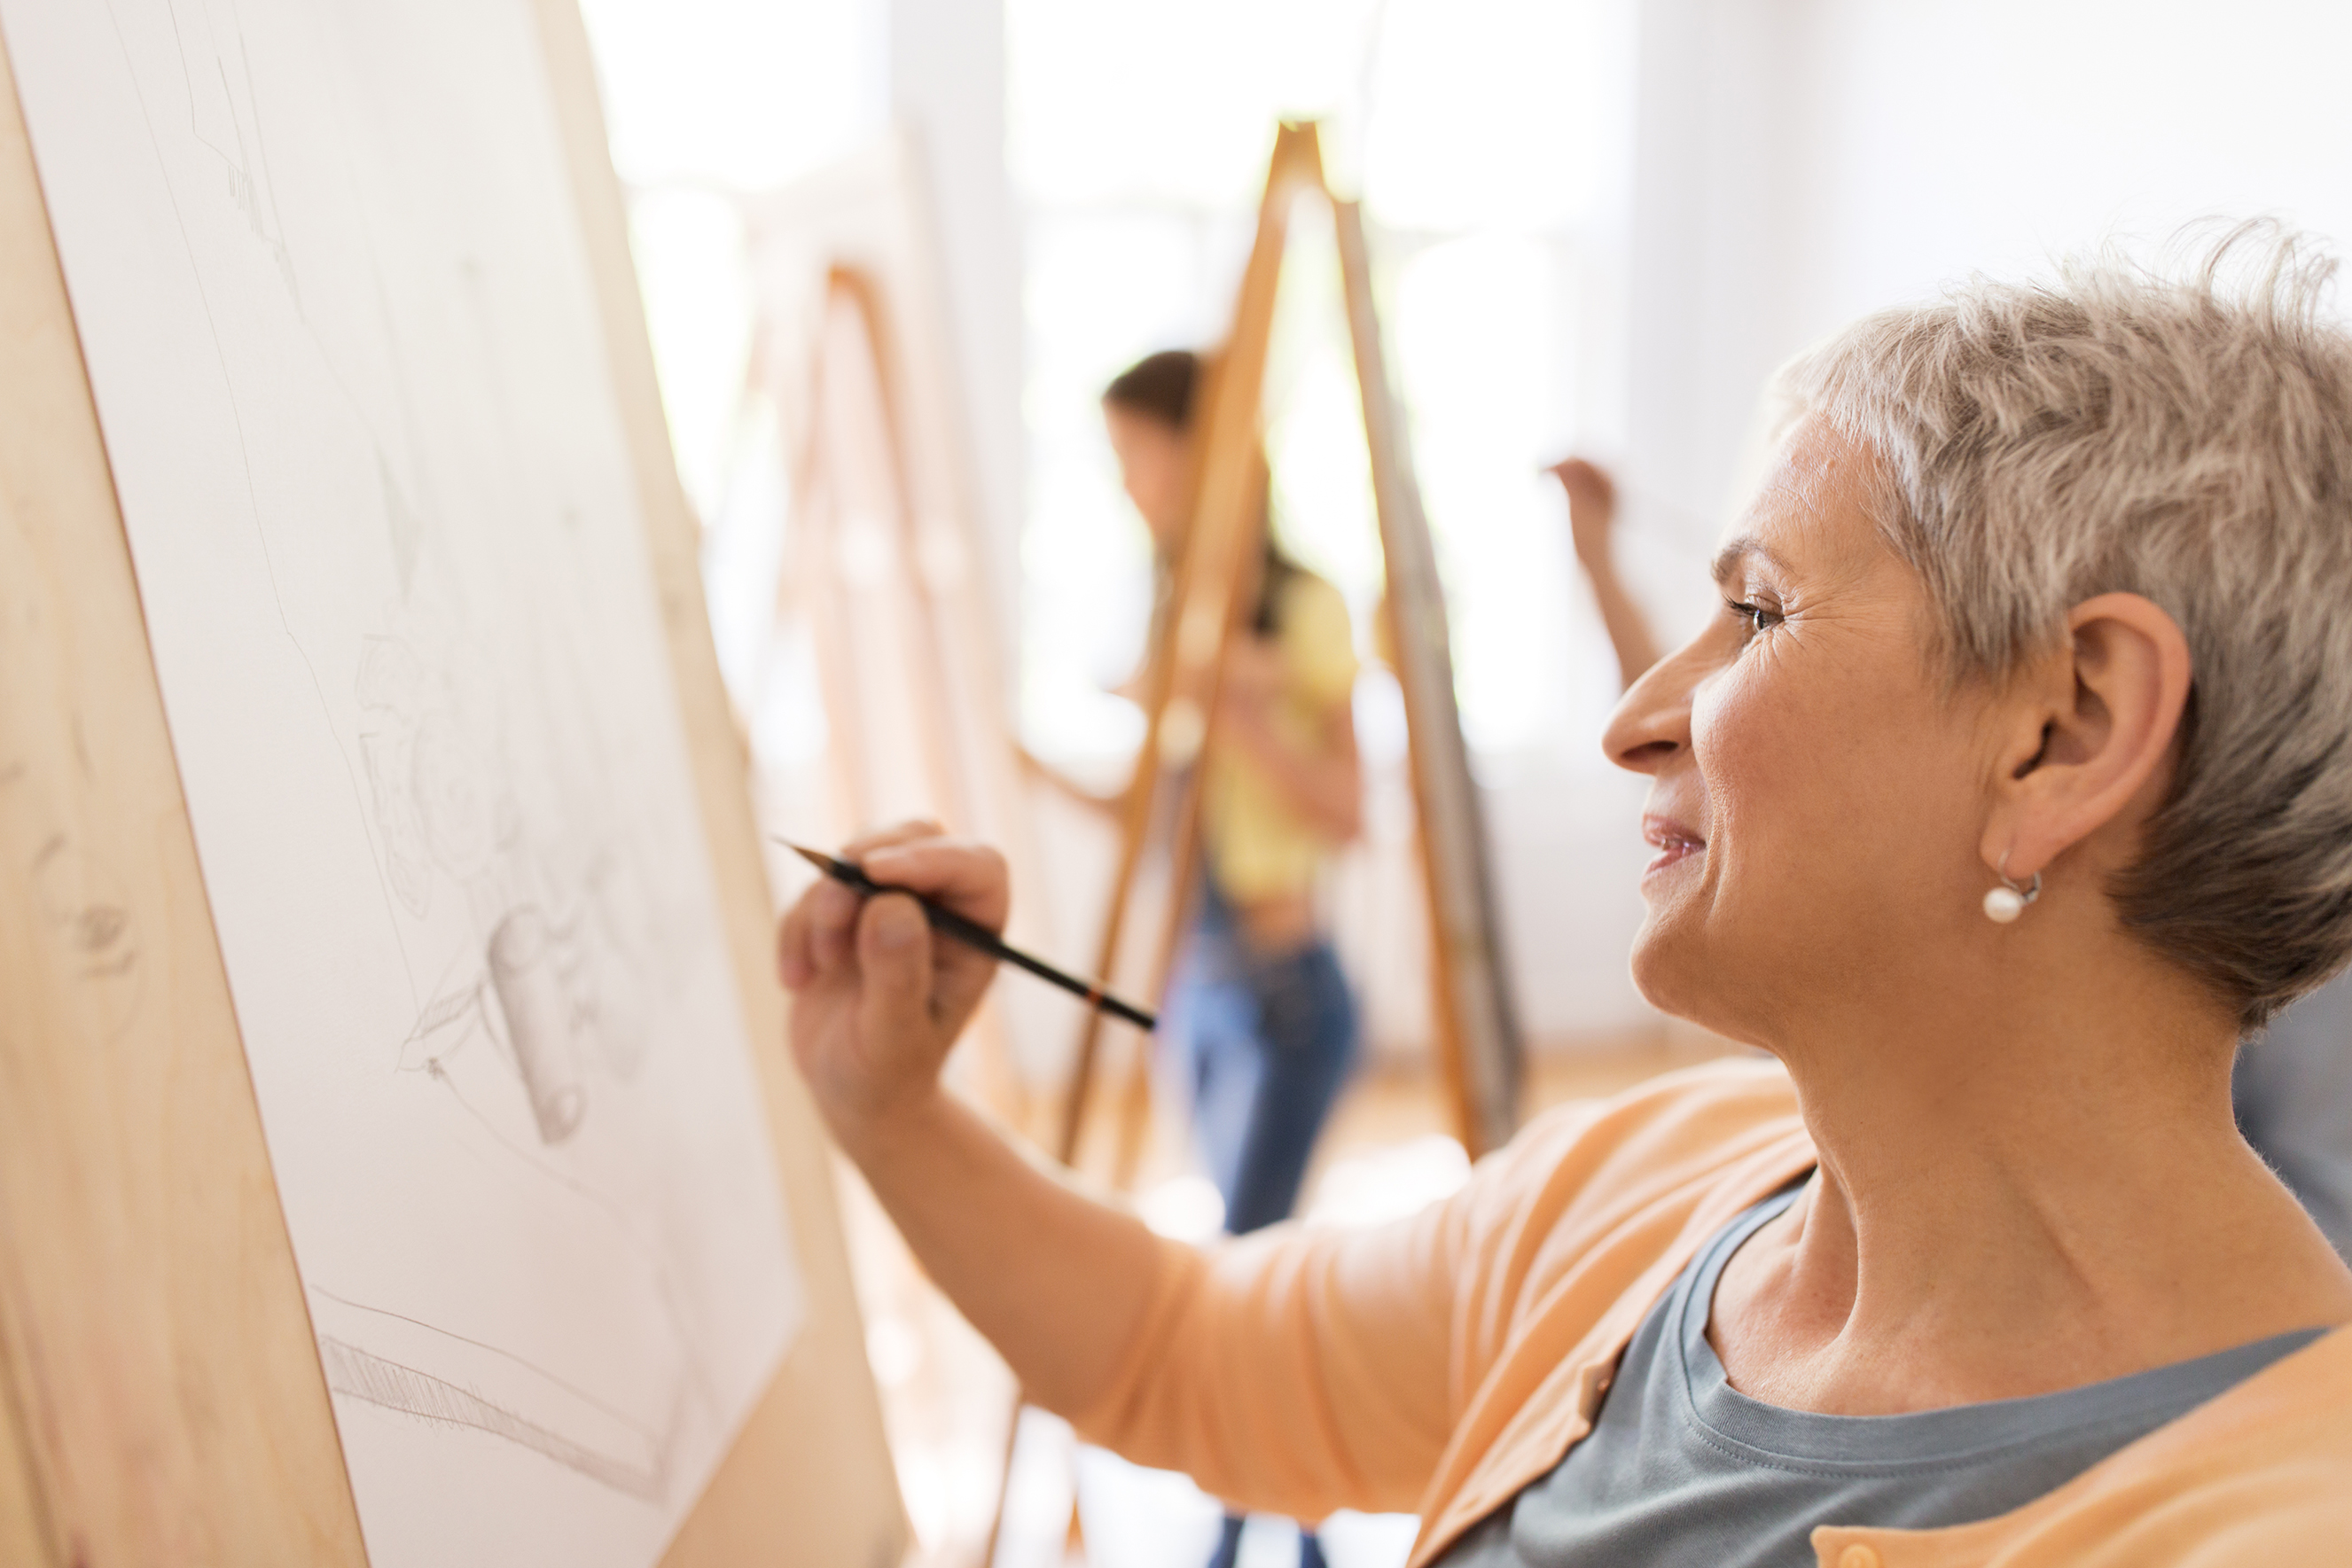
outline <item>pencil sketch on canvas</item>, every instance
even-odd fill
[[[655,1562],[772,1375],[800,1314],[800,1287],[694,799],[639,510],[543,62],[525,0],[415,0],[388,7],[298,0],[0,0],[0,10],[119,492],[212,908],[370,1554],[376,1565]],[[93,908],[89,874],[59,858],[48,879]]]

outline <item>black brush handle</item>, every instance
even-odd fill
[[[991,956],[1013,965],[1083,999],[1090,1005],[1150,1032],[1157,1030],[1156,1015],[1111,995],[1098,986],[1071,975],[1003,941],[996,934],[976,922],[934,904],[911,890],[876,883],[856,863],[778,839],[774,841],[793,849],[827,875],[866,896],[887,893],[902,894],[915,900],[931,927]]]

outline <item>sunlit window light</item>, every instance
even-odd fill
[[[1009,0],[1010,159],[1028,214],[1028,510],[1024,537],[1024,728],[1039,752],[1081,765],[1130,750],[1141,726],[1130,705],[1105,694],[1140,657],[1150,552],[1106,452],[1096,400],[1103,382],[1135,357],[1164,346],[1212,347],[1224,333],[1276,119],[1319,115],[1335,185],[1364,195],[1395,373],[1412,420],[1413,452],[1454,612],[1458,690],[1473,746],[1492,754],[1544,745],[1590,705],[1570,692],[1568,605],[1578,605],[1557,503],[1536,467],[1573,434],[1577,258],[1606,164],[1593,81],[1597,5],[1342,0],[1269,5],[1222,0],[1185,8],[1060,0]],[[1346,593],[1367,634],[1381,587],[1359,411],[1328,227],[1296,230],[1270,367],[1267,432],[1281,539]]]

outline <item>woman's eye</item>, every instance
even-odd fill
[[[1781,613],[1757,603],[1739,601],[1726,600],[1727,608],[1746,623],[1746,630],[1751,633],[1763,632],[1780,623],[1785,619]]]

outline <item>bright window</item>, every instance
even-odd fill
[[[1560,0],[1205,0],[1180,7],[1132,0],[1007,0],[1011,170],[1027,215],[1027,510],[1024,536],[1024,723],[1036,749],[1074,763],[1118,757],[1135,744],[1140,716],[1105,691],[1136,665],[1148,617],[1150,544],[1122,494],[1099,424],[1098,392],[1125,363],[1162,346],[1213,347],[1224,333],[1277,118],[1318,118],[1334,186],[1364,196],[1391,361],[1412,419],[1415,460],[1452,603],[1459,695],[1470,739],[1487,755],[1528,750],[1596,727],[1586,710],[1614,693],[1572,691],[1571,670],[1608,666],[1584,655],[1559,504],[1537,465],[1590,432],[1578,371],[1601,223],[1617,172],[1595,62],[1604,6]],[[1347,594],[1367,632],[1381,585],[1359,413],[1328,226],[1295,229],[1269,374],[1267,442],[1283,541]]]

